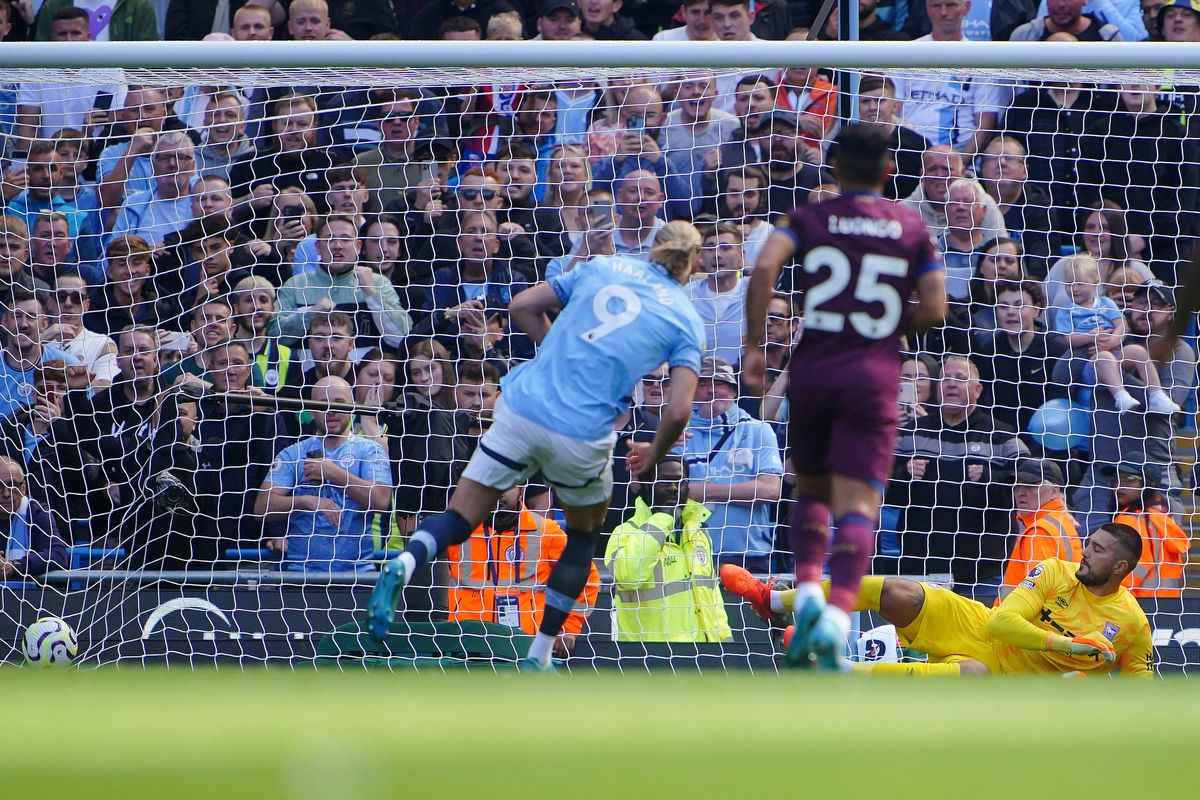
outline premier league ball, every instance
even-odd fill
[[[41,668],[66,666],[72,663],[77,654],[77,640],[75,632],[68,623],[58,617],[42,617],[27,628],[24,636],[23,651],[26,663],[31,666]]]

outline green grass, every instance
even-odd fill
[[[359,673],[125,668],[62,674],[0,669],[2,797],[161,798],[492,798],[496,797],[609,798],[616,800],[726,797],[732,800],[847,798],[1197,797],[1194,764],[1200,752],[1200,685],[1181,680],[1140,683],[1104,680],[889,680],[802,675],[574,675]]]

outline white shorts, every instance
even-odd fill
[[[609,501],[612,489],[612,452],[616,439],[616,432],[595,440],[573,439],[545,428],[507,409],[501,398],[496,405],[493,423],[481,439],[479,445],[463,473],[463,477],[495,489],[506,490],[526,481],[540,469],[548,485],[553,488],[563,506],[586,507]]]

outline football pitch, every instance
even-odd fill
[[[5,697],[0,749],[5,755],[4,797],[75,798],[487,798],[500,797],[603,798],[747,798],[1048,797],[1195,798],[1194,762],[1200,743],[1200,685],[1182,679],[1140,683],[1112,680],[1012,679],[938,680],[847,678],[807,675],[587,674],[557,675],[249,670],[144,669],[139,667],[54,673],[1,669],[0,692]]]

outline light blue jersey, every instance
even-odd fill
[[[329,484],[310,484],[303,481],[303,465],[306,455],[324,456],[358,477],[380,484],[392,486],[391,468],[384,449],[370,439],[355,435],[333,450],[327,450],[319,437],[305,439],[281,451],[264,482],[292,490],[294,496],[319,495],[333,501],[341,511],[340,523],[335,527],[323,514],[312,512],[293,512],[288,520],[287,537],[288,541],[286,570],[346,571],[369,569],[373,540],[368,524],[369,512],[354,501],[345,489]]]
[[[513,370],[501,383],[505,403],[515,413],[561,435],[580,440],[595,440],[612,433],[616,418],[628,408],[632,386],[665,361],[672,367],[685,367],[698,372],[704,340],[702,323],[681,287],[660,265],[627,256],[598,256],[549,281],[564,305],[534,359]]]
[[[0,417],[6,417],[18,410],[33,404],[34,389],[36,369],[21,370],[12,367],[5,353],[0,352]],[[41,348],[42,353],[38,363],[44,364],[52,361],[61,360],[70,365],[76,365],[80,363],[78,358],[54,347],[43,344]]]

